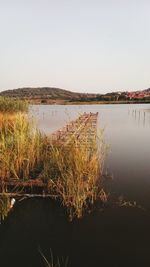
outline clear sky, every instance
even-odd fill
[[[53,86],[80,92],[94,92],[103,93],[112,91],[116,91],[143,89],[150,87],[150,0],[0,0],[0,90],[10,89],[29,86],[33,87],[38,86]]]

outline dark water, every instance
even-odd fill
[[[69,257],[69,262],[68,266],[77,267],[85,267],[108,266],[112,267],[129,266],[142,266],[146,267],[150,265],[150,247],[149,243],[150,237],[150,144],[150,105],[109,105],[95,106],[39,106],[32,107],[32,114],[37,117],[39,125],[44,132],[49,133],[64,125],[67,121],[76,117],[83,111],[99,112],[99,126],[105,129],[105,138],[107,143],[111,144],[111,150],[105,164],[105,170],[114,177],[110,184],[111,195],[122,196],[129,201],[135,201],[144,209],[129,207],[108,207],[102,211],[97,210],[80,220],[69,222],[64,212],[58,203],[48,200],[39,199],[27,200],[17,203],[15,208],[3,225],[0,228],[0,266],[31,267],[40,267],[45,266],[39,250],[42,251],[45,256],[50,259],[50,249],[55,257],[57,255],[60,259]]]

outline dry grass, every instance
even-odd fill
[[[0,97],[0,112],[5,112],[9,113],[16,112],[27,112],[28,110],[28,103],[26,101],[22,101],[18,99],[16,99],[5,97]]]
[[[39,131],[33,123],[33,122],[29,121],[26,114],[21,113],[11,115],[5,114],[0,116],[0,126],[1,124],[0,133],[0,179],[8,179],[12,178],[21,179],[28,179],[40,170],[43,159],[43,145],[44,139],[41,135]]]
[[[70,141],[63,145],[52,141],[41,134],[33,122],[29,120],[26,114],[22,113],[6,114],[0,114],[0,180],[15,179],[20,179],[41,178],[47,183],[49,192],[57,195],[63,205],[67,208],[70,219],[82,217],[86,209],[98,199],[105,201],[106,197],[105,193],[102,188],[101,179],[103,171],[103,167],[106,151],[106,147],[102,135],[88,142],[88,134],[82,137],[82,141],[75,137],[76,136],[71,137]]]
[[[3,195],[1,195],[0,200],[0,223],[6,218],[10,210],[10,198],[6,195],[8,194],[3,193]]]
[[[70,143],[66,146],[58,145],[51,143],[47,160],[44,165],[43,178],[48,180],[50,185],[50,191],[53,187],[53,190],[59,197],[64,206],[67,207],[69,213],[70,219],[77,217],[79,218],[82,217],[84,212],[87,207],[95,202],[99,198],[104,199],[104,192],[101,186],[101,178],[103,171],[103,167],[106,149],[106,145],[104,143],[101,135],[100,140],[96,139],[90,142],[90,146],[86,139],[81,144],[77,139],[72,139]]]

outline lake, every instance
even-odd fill
[[[75,105],[66,106],[58,105],[48,106],[44,105],[32,107],[32,113],[36,119],[40,129],[47,134],[49,134],[63,126],[69,121],[78,117],[82,112],[99,112],[98,123],[98,128],[104,129],[104,134],[105,142],[110,145],[110,153],[106,160],[105,167],[108,173],[114,177],[113,186],[115,191],[116,190],[125,196],[127,196],[132,200],[136,200],[145,205],[149,205],[150,203],[146,198],[150,196],[150,144],[149,140],[150,136],[150,104],[138,105],[128,104],[130,105],[87,105],[79,106]]]
[[[0,228],[1,239],[0,244],[0,266],[31,267],[40,267],[45,266],[40,251],[50,259],[51,252],[62,261],[68,257],[70,267],[87,267],[108,266],[113,267],[132,266],[149,266],[150,260],[149,249],[150,201],[150,104],[131,104],[127,105],[64,105],[37,105],[30,107],[30,116],[33,116],[42,132],[48,135],[63,126],[69,121],[76,118],[83,112],[99,112],[98,121],[98,128],[104,129],[104,138],[106,143],[110,145],[110,150],[106,159],[104,171],[114,178],[108,184],[110,194],[120,197],[131,203],[136,202],[137,207],[108,207],[102,211],[97,210],[81,219],[69,222],[59,204],[53,201],[43,199],[25,200],[18,203],[4,224]]]

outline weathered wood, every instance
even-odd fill
[[[13,192],[15,193],[11,192],[13,193],[9,192],[4,192],[6,193],[0,193],[0,197],[5,195],[12,198],[15,197],[20,197],[18,198],[22,197],[24,198],[29,197],[33,198],[34,197],[51,198],[55,198],[55,200],[58,196],[57,195],[49,194],[28,194],[23,192],[21,193]]]
[[[97,121],[98,113],[84,113],[75,120],[71,122],[62,128],[58,130],[51,135],[52,140],[64,145],[68,145],[73,138],[77,139],[75,140],[79,140],[82,142],[85,138],[88,142],[89,139],[91,143],[91,137],[94,139],[96,137],[97,127]]]

